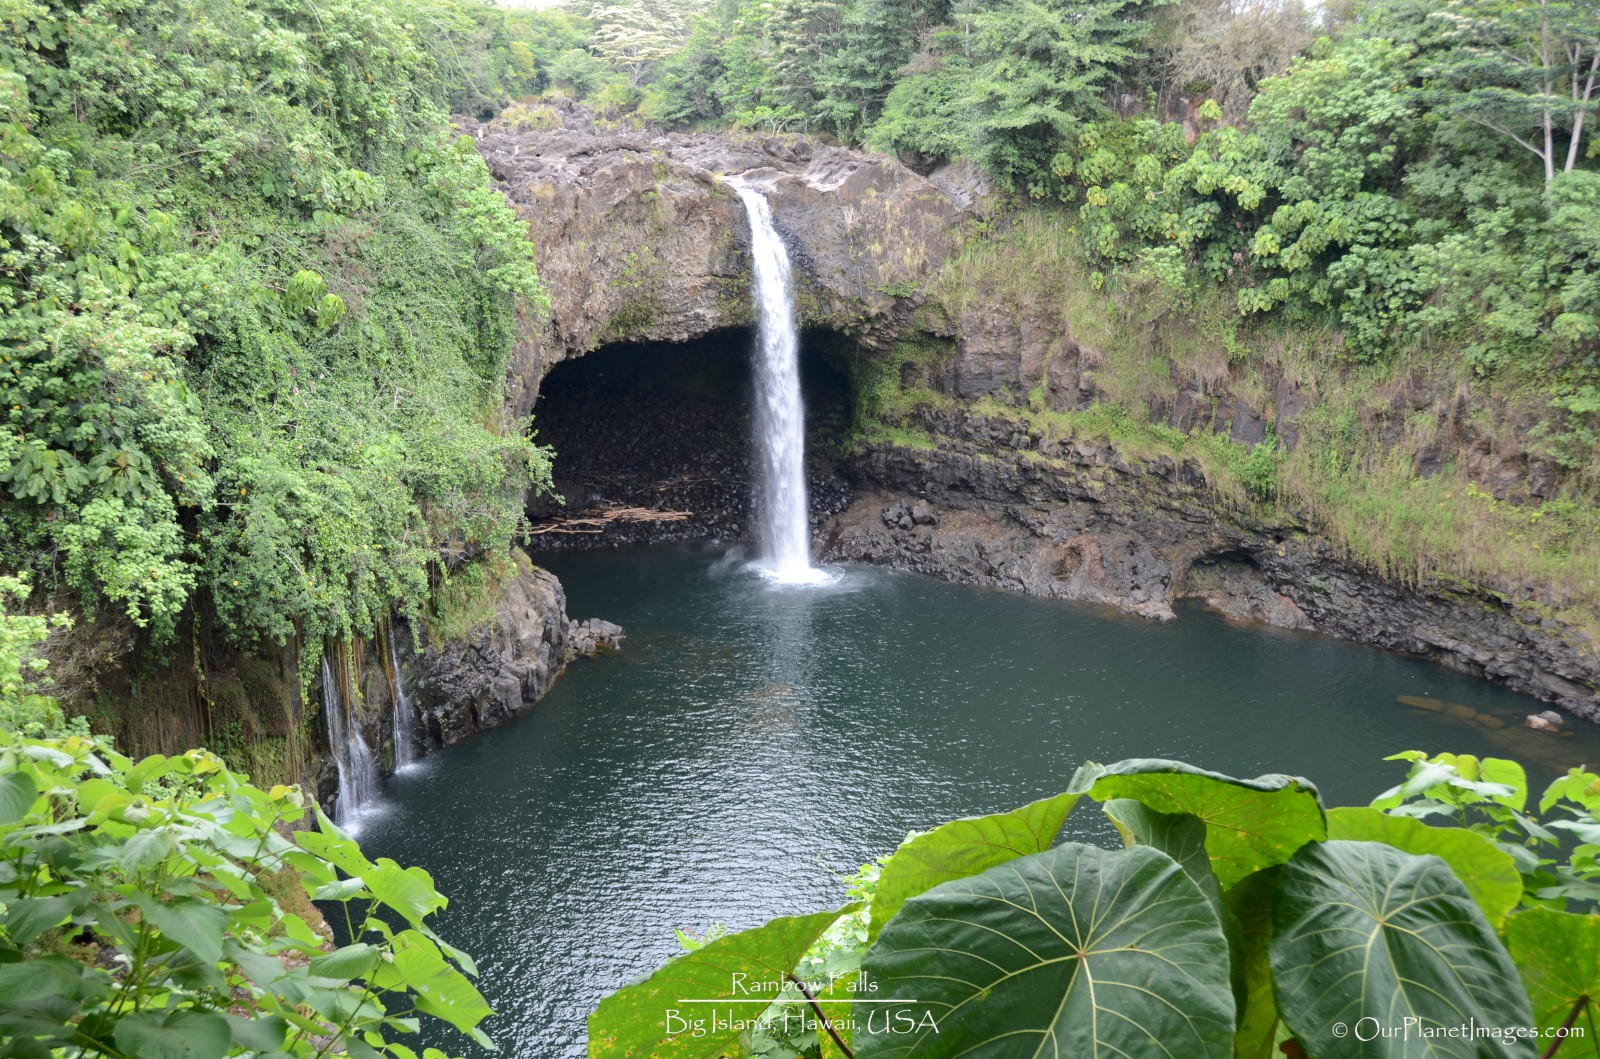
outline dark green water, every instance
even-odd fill
[[[1315,779],[1329,804],[1365,803],[1403,774],[1382,756],[1408,748],[1519,756],[1543,776],[1600,755],[1600,728],[1554,738],[1516,728],[1534,701],[1425,663],[1322,637],[1237,626],[1194,608],[1161,625],[1104,611],[871,570],[849,570],[831,587],[781,590],[710,553],[653,549],[549,556],[547,562],[568,588],[571,614],[618,620],[629,634],[621,655],[574,664],[543,705],[516,723],[444,752],[387,784],[385,809],[366,821],[360,836],[369,853],[424,866],[451,900],[438,928],[476,956],[495,1016],[484,1027],[510,1057],[582,1056],[585,1018],[600,996],[678,952],[672,928],[749,927],[777,914],[841,904],[840,874],[897,845],[907,830],[1013,806],[1062,789],[1081,761],[1167,755],[1240,776],[1287,770]],[[1396,703],[1401,694],[1446,700],[1503,721],[1505,729]],[[1068,829],[1114,841],[1094,806],[1080,806]],[[474,1054],[471,1043],[455,1035],[434,1042],[458,1054]]]

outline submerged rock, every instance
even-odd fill
[[[588,657],[619,649],[625,637],[623,627],[596,617],[579,622],[574,619],[568,623],[568,658]]]

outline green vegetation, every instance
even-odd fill
[[[0,1028],[8,1055],[68,1054],[116,1059],[200,1059],[253,1053],[313,1058],[328,1055],[416,1057],[402,1040],[417,1029],[419,1015],[440,1019],[488,1046],[477,1024],[491,1012],[471,981],[473,961],[435,935],[428,918],[446,903],[425,871],[382,859],[375,863],[319,812],[319,828],[284,837],[278,828],[303,817],[306,807],[298,788],[256,789],[204,750],[134,762],[87,737],[27,739],[0,727],[0,858],[10,868],[0,883]],[[310,901],[341,908],[350,942],[335,948]]]
[[[85,5],[17,0],[0,26],[0,309],[8,328],[0,372],[0,568],[31,571],[39,591],[75,593],[89,610],[110,606],[166,643],[193,602],[204,597],[235,644],[318,642],[369,630],[394,607],[417,612],[445,555],[506,547],[520,517],[523,489],[546,483],[548,457],[504,411],[502,387],[518,309],[541,299],[524,226],[494,189],[470,141],[449,132],[444,105],[468,89],[482,97],[503,90],[523,21],[475,4],[398,1],[268,4],[244,0],[106,0]],[[537,63],[517,86],[539,85]]]
[[[850,881],[850,905],[731,934],[716,930],[651,976],[604,999],[590,1019],[590,1055],[696,1056],[716,1053],[819,1057],[1035,1053],[1265,1057],[1281,1053],[1323,1059],[1363,1056],[1597,1055],[1600,930],[1600,776],[1577,768],[1552,783],[1533,807],[1522,767],[1508,760],[1408,752],[1406,779],[1367,807],[1326,809],[1309,781],[1280,774],[1245,781],[1161,759],[1082,766],[1065,792],[1009,812],[960,820],[915,835]],[[773,994],[770,1007],[693,1028],[676,998],[741,999],[753,982]],[[1099,803],[1126,847],[1115,851],[1058,838],[1068,818],[1084,799]],[[1449,1032],[1475,1021],[1482,1035]]]
[[[227,1055],[417,1057],[403,1042],[423,1016],[440,1019],[488,1047],[478,1023],[491,1012],[470,979],[477,974],[471,959],[436,936],[429,918],[447,903],[424,870],[365,858],[355,842],[316,811],[317,830],[287,831],[305,820],[307,804],[298,786],[258,789],[203,749],[133,762],[87,731],[80,717],[69,724],[42,684],[43,661],[35,651],[56,619],[15,615],[0,606],[0,864],[0,1054],[102,1056],[112,1059],[213,1059]],[[313,901],[341,912],[347,945],[336,947]],[[0,580],[0,598],[24,594],[17,581]],[[431,1047],[424,1059],[443,1059]]]
[[[1103,360],[1094,373],[1103,397],[1140,413],[1168,391],[1173,366],[1269,409],[1269,382],[1287,381],[1315,394],[1297,443],[1209,461],[1259,502],[1276,499],[1372,568],[1408,578],[1459,577],[1512,593],[1533,582],[1551,607],[1592,628],[1600,624],[1600,566],[1590,542],[1600,537],[1600,258],[1595,107],[1600,106],[1600,14],[1593,0],[1366,0],[1352,5],[1238,4],[1206,0],[1004,0],[983,4],[886,0],[727,0],[689,19],[679,49],[631,71],[640,119],[806,132],[893,153],[919,168],[962,159],[984,168],[1001,191],[996,211],[943,273],[892,296],[924,295],[930,313],[1000,303],[1060,326]],[[1541,485],[1507,484],[1469,461],[1461,438],[1415,414],[1396,438],[1373,428],[1398,385],[1412,378],[1469,393],[1480,411],[1469,429],[1508,458],[1537,460]],[[890,378],[866,380],[884,411],[861,425],[862,437],[926,439],[927,430],[901,413],[932,398],[920,382],[898,397]],[[1015,416],[1041,411],[1026,393],[1014,393]]]

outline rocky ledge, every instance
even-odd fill
[[[409,740],[413,758],[514,720],[536,705],[574,659],[619,649],[625,636],[621,627],[600,619],[573,620],[567,616],[565,593],[558,579],[515,552],[519,571],[502,586],[491,611],[461,639],[436,642],[426,629],[394,619],[390,652],[368,651],[352,673],[362,692],[359,706],[352,713],[386,773],[398,758],[397,740]],[[333,810],[338,787],[335,763],[325,747],[316,769],[314,786],[325,809]],[[402,696],[412,705],[413,729],[397,731],[396,698]]]
[[[1290,520],[1266,520],[1218,495],[1200,465],[1162,455],[1146,458],[1120,452],[1113,445],[1027,436],[1018,444],[1015,422],[970,412],[925,416],[936,442],[932,448],[873,444],[846,468],[858,487],[852,505],[826,529],[822,553],[827,560],[887,565],[949,580],[980,583],[1036,595],[1105,604],[1153,619],[1171,619],[1177,598],[1200,598],[1232,617],[1315,630],[1430,659],[1544,699],[1590,720],[1600,721],[1600,652],[1593,640],[1540,614],[1536,608],[1466,586],[1401,586],[1343,561],[1326,542]]]

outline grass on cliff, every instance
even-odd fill
[[[1600,633],[1600,511],[1592,482],[1570,474],[1562,497],[1539,504],[1520,505],[1496,499],[1472,481],[1461,444],[1438,446],[1444,458],[1431,477],[1418,474],[1418,452],[1439,442],[1439,423],[1428,410],[1410,415],[1386,446],[1378,430],[1408,374],[1441,379],[1451,386],[1464,386],[1448,350],[1411,349],[1387,365],[1357,368],[1339,360],[1340,335],[1333,328],[1240,318],[1227,290],[1206,286],[1176,292],[1152,276],[1135,273],[1101,276],[1087,265],[1070,212],[1033,210],[969,240],[929,287],[929,294],[953,319],[980,307],[1059,321],[1106,400],[1083,412],[1058,412],[1045,408],[1042,377],[1028,394],[978,405],[1057,436],[1104,439],[1133,454],[1196,458],[1228,503],[1266,499],[1307,522],[1357,564],[1408,583],[1457,581],[1482,586]],[[1301,439],[1293,452],[1243,448],[1207,431],[1185,434],[1149,419],[1152,399],[1174,399],[1180,377],[1198,381],[1209,391],[1226,391],[1270,415],[1274,403],[1269,381],[1282,380],[1306,394],[1309,408],[1295,420]],[[1539,397],[1525,379],[1472,380],[1479,413],[1472,426],[1491,439],[1512,430],[1502,410]],[[874,406],[885,421],[904,423],[904,413],[933,399],[925,393],[880,400]]]

